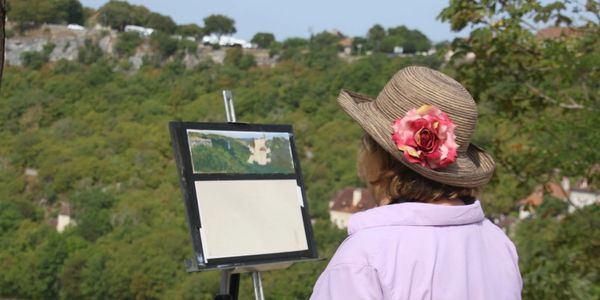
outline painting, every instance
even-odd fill
[[[290,143],[290,134],[286,132],[263,132],[241,131],[201,130],[187,129],[187,136],[192,163],[193,172],[197,174],[295,174]]]

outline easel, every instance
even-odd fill
[[[221,280],[219,293],[215,296],[214,300],[237,300],[239,295],[240,273],[251,273],[252,275],[255,299],[260,300],[264,299],[262,282],[260,272],[278,269],[284,269],[289,267],[296,262],[319,261],[318,255],[316,249],[312,236],[312,229],[308,220],[304,218],[304,224],[309,227],[307,233],[307,242],[309,246],[307,250],[300,256],[289,257],[286,259],[267,259],[251,263],[235,262],[215,265],[211,264],[207,267],[203,251],[197,251],[201,246],[199,236],[196,234],[199,229],[199,224],[192,224],[195,217],[188,214],[188,221],[190,228],[192,240],[195,250],[196,257],[185,261],[185,264],[187,272],[197,272],[202,271],[217,270],[221,271]],[[224,101],[227,123],[237,123],[233,101],[232,92],[224,89],[222,93]],[[181,145],[177,141],[182,138],[178,126],[182,125],[177,122],[170,122],[170,128],[174,147],[176,153],[181,153]],[[189,199],[190,195],[186,193],[186,181],[184,180],[182,186],[184,193],[184,198],[188,212],[194,209],[189,206]],[[176,158],[178,166],[178,170],[183,174],[183,164],[181,155],[176,154]],[[228,126],[237,126],[242,124],[228,124]],[[307,203],[302,206],[307,210]],[[298,176],[301,176],[298,169]],[[303,212],[308,215],[307,211]]]
[[[215,296],[215,300],[224,300],[226,299],[237,300],[239,291],[240,273],[232,273],[233,269],[221,270],[221,276],[220,293]],[[223,96],[227,122],[232,123],[236,123],[236,118],[233,100],[233,96],[231,90],[223,90],[222,94]],[[252,275],[255,298],[257,300],[264,300],[264,297],[262,283],[260,272],[256,270],[257,271],[252,271]]]

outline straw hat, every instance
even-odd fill
[[[478,187],[488,182],[492,175],[495,167],[494,159],[482,149],[469,142],[475,129],[477,120],[477,106],[469,92],[459,83],[443,73],[425,67],[411,66],[402,69],[394,75],[375,99],[358,93],[342,90],[338,98],[338,102],[345,111],[380,145],[388,152],[405,165],[425,177],[444,184],[461,187]],[[392,139],[394,120],[404,117],[409,110],[419,108],[424,105],[432,105],[445,112],[456,126],[454,132],[458,146],[456,160],[448,166],[435,170],[407,160]]]

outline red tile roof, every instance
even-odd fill
[[[536,34],[537,37],[543,39],[553,39],[561,37],[561,36],[580,35],[580,31],[575,28],[567,27],[547,27],[549,28],[544,28],[539,30]]]
[[[374,198],[368,189],[362,188],[357,189],[350,187],[345,188],[337,193],[332,200],[330,208],[331,211],[337,211],[342,212],[353,213],[361,211],[375,207],[377,204]],[[357,200],[356,206],[353,202],[355,195],[355,191],[357,191],[356,196],[361,198],[355,200]]]

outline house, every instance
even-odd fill
[[[75,225],[75,221],[71,218],[71,208],[68,202],[60,202],[60,210],[58,215],[57,218],[50,220],[50,224],[54,227],[55,227],[58,232],[61,233],[69,226]]]
[[[377,203],[371,193],[366,188],[356,188],[348,187],[338,192],[330,202],[329,205],[330,217],[330,221],[340,229],[348,228],[347,227],[350,216],[354,213],[372,208],[377,206]]]
[[[519,201],[520,206],[519,215],[519,219],[524,219],[532,215],[535,211],[544,201],[544,195],[547,195],[568,202],[568,212],[571,213],[580,208],[600,202],[600,192],[592,190],[586,179],[581,179],[576,182],[575,187],[571,187],[570,181],[568,177],[563,177],[560,185],[554,182],[550,182],[544,185],[540,185],[536,186],[533,192],[525,198]]]
[[[125,32],[135,32],[143,36],[147,37],[151,35],[154,31],[154,29],[135,25],[126,25],[124,29]]]
[[[568,185],[564,185],[569,182],[568,181],[567,177],[563,178],[562,186],[554,182],[550,182],[544,185],[539,185],[535,187],[533,192],[525,198],[520,200],[519,203],[520,207],[519,212],[519,219],[523,219],[527,218],[533,214],[537,208],[543,203],[544,195],[548,195],[561,200],[566,201],[568,200]]]
[[[202,37],[202,43],[206,45],[218,45],[222,47],[236,47],[236,46],[248,49],[251,48],[256,48],[256,45],[244,40],[240,39],[227,35],[218,36],[213,34],[206,36]]]
[[[67,29],[78,31],[82,31],[86,28],[78,24],[68,24],[67,27]]]
[[[353,40],[352,38],[344,37],[340,39],[340,40],[338,43],[343,49],[344,54],[348,55],[352,54],[353,44]]]
[[[576,36],[581,35],[581,34],[580,30],[575,28],[569,27],[547,27],[549,28],[544,28],[537,31],[536,36],[539,39],[556,39],[565,36]]]
[[[587,179],[582,179],[577,182],[576,187],[571,189],[569,197],[569,206],[568,211],[571,213],[580,208],[600,202],[600,192],[592,189],[588,184]]]

